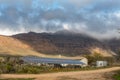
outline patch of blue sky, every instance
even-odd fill
[[[36,12],[31,12],[33,13],[29,13],[28,15],[31,19],[32,18],[36,17],[40,15],[40,13]]]
[[[23,5],[21,4],[17,4],[16,7],[17,11],[22,12],[23,10]]]
[[[0,10],[6,10],[4,9],[8,8],[8,4],[1,3],[0,6]]]
[[[0,17],[3,15],[1,11],[0,13]]]

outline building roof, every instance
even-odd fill
[[[22,60],[26,61],[24,62],[33,63],[45,63],[58,64],[67,64],[80,65],[84,65],[86,63],[84,63],[79,60],[65,59],[52,58],[48,58],[38,57],[23,57]]]

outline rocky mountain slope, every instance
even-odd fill
[[[105,40],[104,43],[105,41],[106,45],[108,45],[111,50],[119,55],[120,55],[120,39],[116,38],[109,40]]]
[[[111,56],[115,55],[115,53],[119,54],[120,50],[120,41],[119,39],[115,39],[100,41],[96,39],[91,37],[84,34],[80,34],[68,32],[64,32],[48,33],[40,33],[28,32],[30,33],[16,34],[18,35],[8,36],[0,36],[0,55],[16,55],[25,56],[29,55],[42,56],[47,57],[45,56],[58,57],[63,56],[72,57],[89,54],[100,54],[104,56]]]
[[[73,56],[77,56],[81,55],[97,53],[102,55],[105,56],[113,56],[115,54],[111,49],[109,46],[98,40],[88,36],[84,34],[80,34],[68,32],[64,32],[50,33],[38,33],[31,32],[27,33],[19,34],[12,36],[13,37],[21,41],[26,44],[31,46],[35,51],[49,55],[56,55]]]

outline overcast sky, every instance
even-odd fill
[[[55,32],[61,30],[67,30],[74,31],[80,33],[85,33],[93,36],[105,38],[107,37],[107,38],[119,36],[118,33],[117,29],[120,28],[120,0],[0,0],[0,34],[6,35],[10,35],[18,33],[29,32],[29,31],[42,32]]]

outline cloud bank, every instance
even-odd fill
[[[74,0],[0,0],[0,34],[7,35],[11,35],[19,33],[27,32],[31,31],[40,32],[55,32],[61,30],[66,30],[75,31],[75,32],[88,34],[95,37],[100,38],[106,38],[119,37],[118,31],[117,30],[120,26],[120,1],[118,0]]]

